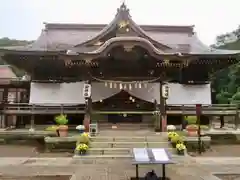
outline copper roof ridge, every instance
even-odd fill
[[[45,29],[48,30],[52,30],[56,29],[67,30],[71,29],[80,30],[101,30],[107,26],[109,25],[107,24],[88,24],[80,23],[82,24],[76,23],[44,23],[45,25]],[[167,32],[172,31],[170,32],[176,31],[176,32],[180,31],[182,32],[184,31],[189,32],[193,32],[195,26],[193,25],[139,25],[143,30],[148,31],[160,31]]]

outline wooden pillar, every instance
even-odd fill
[[[220,118],[220,128],[223,128],[225,124],[224,119],[224,115],[221,115]]]
[[[213,125],[213,121],[214,117],[212,116],[210,116],[209,119],[209,130],[213,129],[214,128]]]
[[[181,130],[184,130],[186,127],[185,118],[183,117],[185,117],[182,113],[181,115]]]
[[[155,130],[156,132],[160,132],[161,130],[161,126],[160,111],[156,100],[154,101],[155,109],[154,107],[154,112],[153,117],[154,115],[153,119],[154,117],[154,124]]]
[[[34,130],[35,128],[35,119],[34,108],[34,104],[32,107],[32,113],[30,123],[30,129]]]
[[[16,103],[20,103],[20,92],[21,92],[19,88],[16,88]]]
[[[3,114],[0,115],[0,121],[1,119],[0,123],[1,121],[0,128],[5,128],[6,126],[6,121],[5,123],[6,119],[5,120],[6,116]]]
[[[4,114],[4,111],[8,103],[8,93],[9,89],[8,88],[4,88],[3,93],[3,97],[1,106],[2,106],[1,108],[3,112],[1,116],[2,122],[1,121],[2,125],[2,128],[6,128],[8,125],[8,118],[6,114]]]
[[[34,129],[35,127],[35,117],[33,113],[31,116],[30,127],[30,129]]]
[[[9,89],[8,88],[4,88],[3,95],[3,103],[6,104],[8,103],[8,95]]]

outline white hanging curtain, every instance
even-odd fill
[[[114,88],[114,85],[110,87],[112,87],[111,89],[107,83],[107,87],[105,84],[106,83],[92,83],[92,102],[98,102],[98,101],[106,99],[112,96],[113,96],[121,91],[122,90],[118,87]]]
[[[45,106],[58,106],[60,105],[71,106],[79,104],[85,104],[85,101],[83,97],[83,88],[84,82],[78,82],[74,83],[31,83],[30,96],[29,104],[30,103],[31,104]]]
[[[126,90],[129,94],[143,100],[153,103],[155,99],[156,101],[157,99],[157,103],[160,103],[160,83],[148,83],[147,85],[141,84],[140,89],[138,84],[135,86],[134,84],[133,87],[131,90],[127,89]]]

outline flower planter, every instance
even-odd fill
[[[80,152],[79,150],[79,155],[83,156],[87,154],[87,151],[83,150],[81,150]]]
[[[188,136],[197,136],[198,130],[196,129],[187,129],[187,132]]]
[[[68,135],[68,126],[64,125],[60,125],[58,128],[59,136],[62,137],[67,137]]]
[[[167,132],[174,132],[176,130],[176,126],[172,125],[168,125],[167,128]]]
[[[184,155],[184,150],[177,150],[177,154],[180,155]]]
[[[85,126],[83,125],[79,125],[75,128],[81,133],[79,134],[83,134],[85,131]]]
[[[57,129],[57,132],[60,137],[67,137],[68,135],[68,126],[66,125],[68,122],[67,115],[61,114],[55,117],[56,124],[57,123],[59,125]]]

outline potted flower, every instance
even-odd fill
[[[176,136],[180,136],[175,132],[168,132],[168,141],[171,141],[172,137]]]
[[[78,130],[79,130],[80,134],[84,133],[85,130],[85,126],[83,125],[79,125],[75,128]]]
[[[197,117],[195,116],[185,116],[185,120],[186,120],[188,125],[196,124],[197,122]]]
[[[178,143],[177,145],[176,143],[176,148],[178,156],[179,155],[184,155],[185,153],[186,146],[182,143]]]
[[[53,125],[51,126],[47,126],[49,127],[45,128],[45,131],[53,132],[57,133],[58,127],[59,126]]]
[[[55,122],[59,125],[58,128],[59,136],[62,137],[67,137],[68,133],[68,126],[66,125],[68,122],[67,116],[62,114],[59,115],[55,117]]]
[[[80,155],[85,155],[88,149],[89,149],[88,145],[84,144],[85,143],[81,143],[76,146],[76,150],[79,154]]]
[[[177,147],[176,146],[176,144],[183,143],[183,138],[182,137],[178,135],[179,136],[173,136],[171,139],[171,143],[173,148]]]
[[[175,131],[176,130],[176,126],[172,125],[167,125],[167,130],[168,132]]]
[[[90,139],[89,138],[89,134],[87,133],[82,133],[78,139],[77,140],[76,146],[80,144],[84,144],[89,145]]]
[[[189,136],[196,136],[197,135],[198,127],[197,125],[193,124],[192,125],[188,125],[186,128],[187,132]]]

